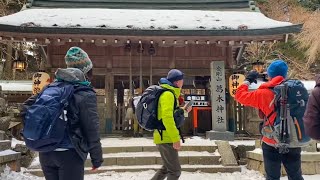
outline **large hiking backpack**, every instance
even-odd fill
[[[272,89],[275,93],[275,97],[274,101],[275,109],[271,114],[266,117],[266,121],[269,121],[269,119],[273,113],[278,113],[272,127],[269,122],[267,127],[264,122],[264,126],[262,129],[262,134],[267,137],[274,139],[277,143],[276,145],[279,149],[279,153],[287,153],[289,148],[302,147],[308,144],[311,139],[306,135],[303,120],[304,113],[306,109],[306,105],[309,97],[307,90],[303,84],[300,80],[287,80]]]
[[[24,126],[22,134],[28,148],[34,151],[43,152],[47,152],[52,151],[58,148],[64,137],[67,125],[67,107],[72,96],[74,91],[74,87],[72,84],[60,82],[54,82],[46,87],[37,97],[35,101],[26,111],[24,119]]]
[[[151,131],[158,130],[162,139],[162,131],[166,129],[165,128],[162,122],[162,120],[158,120],[158,104],[160,96],[163,92],[167,91],[171,91],[171,90],[164,88],[160,86],[154,85],[147,88],[142,95],[137,105],[135,110],[139,125],[146,130]],[[173,114],[176,125],[180,132],[180,127],[183,125],[184,121],[184,111],[178,107],[177,106],[177,100],[175,96],[174,97],[174,111],[173,109],[174,114]],[[181,131],[180,134],[181,136]]]

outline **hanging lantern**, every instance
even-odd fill
[[[151,55],[151,56],[155,54],[156,51],[154,46],[152,45],[154,44],[151,44],[148,51],[149,55]]]
[[[131,44],[129,43],[127,43],[124,48],[125,52],[130,52],[131,50]]]
[[[13,61],[13,69],[23,71],[26,69],[26,62],[20,59],[16,59],[18,60]]]
[[[258,73],[262,73],[264,70],[264,64],[266,63],[260,62],[258,59],[256,62],[252,63],[253,69],[257,71]]]

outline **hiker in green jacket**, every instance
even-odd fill
[[[183,85],[183,73],[177,69],[173,69],[168,72],[167,78],[161,78],[160,81],[161,87],[171,90],[172,91],[166,91],[162,93],[159,99],[158,106],[158,119],[162,121],[166,129],[162,131],[162,139],[159,131],[154,131],[154,142],[157,146],[160,152],[163,163],[163,165],[161,169],[157,171],[152,180],[162,180],[166,178],[166,176],[168,180],[176,180],[180,178],[181,172],[181,168],[178,155],[178,151],[181,148],[179,131],[176,126],[173,114],[174,114],[174,101],[178,99],[180,95],[181,89]],[[185,111],[190,112],[192,107],[190,107]],[[179,103],[177,100],[177,106]]]

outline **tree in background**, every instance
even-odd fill
[[[21,9],[25,4],[27,0],[0,0],[0,16],[4,16],[12,14],[21,10]]]
[[[33,73],[39,71],[39,69],[44,70],[44,62],[46,59],[45,47],[38,46],[33,43],[29,42],[22,42],[0,41],[0,79],[5,80],[10,80],[14,79],[18,80],[29,79],[31,78]],[[17,12],[21,10],[25,4],[27,0],[0,0],[0,16],[4,16],[12,14]],[[25,60],[26,66],[26,71],[17,71],[14,76],[12,69],[14,60],[16,60],[19,58]]]
[[[307,65],[305,69],[309,68],[314,64],[320,61],[320,39],[319,41],[320,33],[320,11],[315,11],[308,20],[304,23],[302,32],[301,33],[297,35],[297,42],[299,42],[299,45],[300,49],[306,49],[305,54],[307,58]]]
[[[320,0],[298,0],[299,3],[304,7],[313,11],[320,10]]]

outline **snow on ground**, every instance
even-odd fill
[[[245,180],[263,180],[264,178],[260,173],[255,171],[249,170],[243,167],[242,172],[228,173],[215,173],[215,174],[196,172],[182,172],[180,180],[200,180],[198,179],[205,180]],[[99,174],[85,175],[85,180],[149,180],[154,175],[155,171],[149,170],[151,171],[135,172],[123,172],[119,173],[113,172],[108,172]],[[44,178],[41,178],[24,173],[24,170],[18,173],[10,171],[9,172],[9,168],[6,168],[5,172],[0,175],[0,180],[44,180]],[[307,175],[309,176],[304,176],[305,180],[320,180],[320,175]],[[281,180],[286,180],[288,177],[282,177]]]
[[[23,141],[18,140],[14,138],[12,138],[11,143],[12,150],[14,148],[15,148],[17,144],[21,144],[25,145],[25,142]]]
[[[68,28],[84,28],[117,29],[134,29],[157,30],[201,30],[205,29],[209,30],[222,29],[233,29],[237,30],[240,26],[246,26],[250,29],[260,29],[290,26],[293,24],[286,22],[281,22],[268,18],[259,12],[226,11],[214,11],[192,10],[150,10],[128,9],[97,9],[85,8],[69,9],[65,8],[61,9],[57,8],[58,9],[29,9],[7,16],[0,18],[0,24],[5,24],[17,26],[63,27]]]
[[[102,138],[101,142],[103,147],[115,147],[122,146],[120,147],[137,146],[154,146],[153,139],[151,138]],[[207,139],[205,139],[201,137],[193,136],[194,137],[187,138],[185,139],[185,143],[181,145],[184,146],[212,146],[216,145],[214,141]],[[236,140],[234,141],[229,141],[230,144],[235,146],[242,145],[248,145],[252,146],[256,144],[254,140]]]

